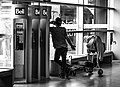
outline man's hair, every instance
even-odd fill
[[[58,17],[54,20],[57,22],[62,22],[61,18]]]
[[[61,26],[62,22],[61,18],[57,17],[55,20],[55,24],[59,26]]]

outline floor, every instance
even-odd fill
[[[15,84],[14,87],[120,87],[120,61],[115,61],[111,64],[106,64],[102,66],[104,72],[102,77],[99,77],[96,70],[94,71],[92,76],[85,76],[85,73],[82,71],[78,71],[76,77],[75,76],[71,76],[69,80],[63,79],[56,77],[50,77],[50,80],[37,83],[27,84]]]

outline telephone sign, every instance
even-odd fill
[[[25,8],[15,8],[15,15],[25,15]]]
[[[40,14],[43,16],[48,16],[48,14],[47,9],[45,9],[35,8],[34,11],[34,15],[36,16],[40,16]]]
[[[40,8],[35,8],[34,14],[37,16],[40,16]]]
[[[47,14],[47,9],[43,9],[42,11],[42,15],[45,16],[47,16],[48,12]]]

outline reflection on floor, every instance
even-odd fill
[[[108,66],[108,64],[103,66],[104,73],[103,77],[98,77],[97,71],[95,71],[93,75],[90,77],[85,77],[84,75],[85,73],[80,71],[78,72],[77,73],[76,77],[72,77],[72,75],[70,80],[59,79],[61,78],[55,77],[51,77],[49,81],[45,81],[37,83],[27,84],[15,84],[14,87],[120,87],[120,62],[116,61],[118,62],[113,62],[111,66],[110,63]]]

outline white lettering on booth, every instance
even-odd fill
[[[25,13],[25,8],[16,8],[15,10],[15,14],[18,15],[24,15]]]
[[[44,15],[42,16],[47,16],[47,9],[43,9],[42,14]]]

